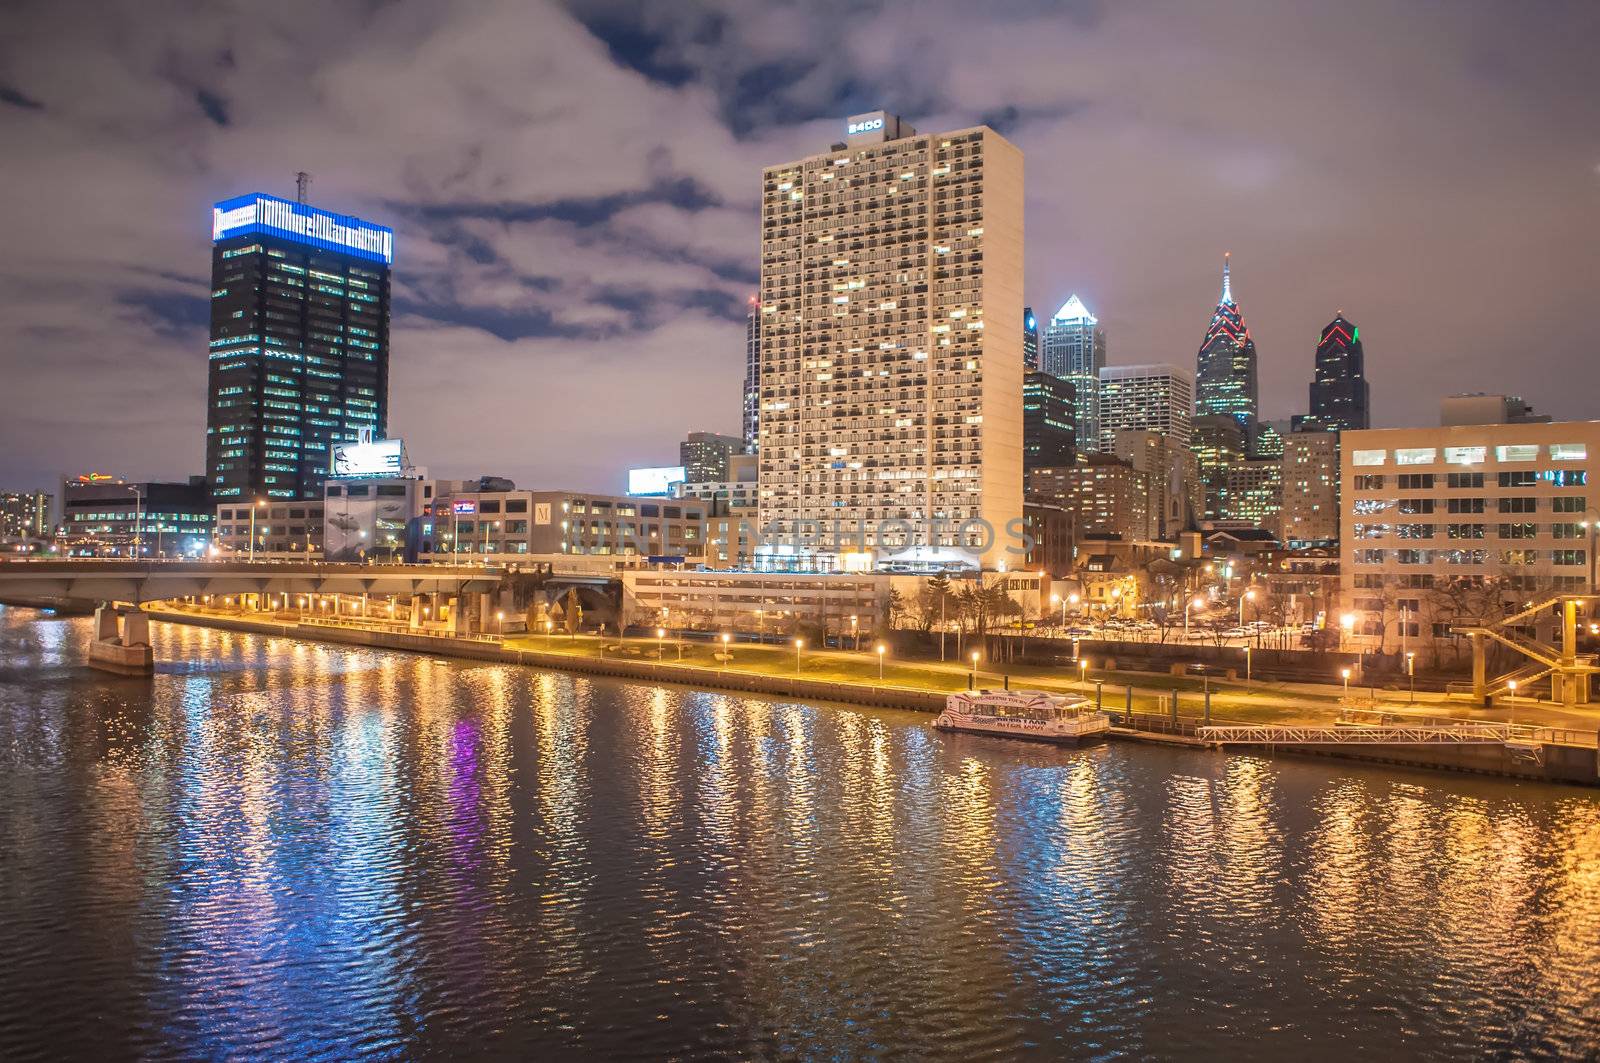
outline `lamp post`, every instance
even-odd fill
[[[876,648],[876,652],[878,657],[880,684],[884,679],[884,664],[886,649],[885,644],[879,643]]]
[[[1344,612],[1340,618],[1340,627],[1341,631],[1340,648],[1342,652],[1345,648],[1347,639],[1352,633],[1356,618],[1353,612]]]
[[[971,662],[971,675],[970,680],[971,686],[974,690],[976,686],[977,667],[980,659],[980,655],[979,651],[973,651],[970,656]]]
[[[1414,669],[1415,651],[1409,651],[1405,654],[1409,687],[1409,703],[1414,705],[1415,701]]]
[[[1245,648],[1246,664],[1246,681],[1247,685],[1251,682],[1252,676],[1252,649],[1247,643]]]
[[[1243,617],[1245,601],[1255,599],[1255,591],[1252,589],[1246,591],[1240,596],[1238,608],[1238,626],[1242,628],[1244,622]]]
[[[551,647],[551,642],[553,631],[553,621],[547,618],[544,622],[546,637],[546,646],[547,652]]]
[[[859,651],[859,640],[858,619],[858,615],[851,615],[849,618],[851,626],[852,642],[852,646],[853,650]]]
[[[263,500],[257,499],[251,508],[250,513],[250,518],[249,549],[248,560],[253,563],[256,538],[255,530],[256,526],[256,510],[265,505]]]
[[[758,642],[764,646],[764,609],[759,608],[755,611],[758,619]]]
[[[1341,670],[1343,682],[1344,692],[1343,696],[1345,701],[1348,702],[1349,692],[1349,683],[1351,671],[1348,667]]]
[[[1196,609],[1203,608],[1205,602],[1198,595],[1185,602],[1184,621],[1184,633],[1186,641],[1190,636],[1190,611],[1191,607]]]
[[[136,510],[134,526],[134,541],[133,556],[138,559],[142,554],[142,518],[143,514],[142,507],[143,495],[138,485],[128,485],[127,489],[136,495]]]
[[[656,635],[658,642],[658,651],[657,656],[659,661],[664,658],[664,643],[665,629],[661,627],[657,627]]]
[[[804,647],[804,641],[801,637],[794,640],[795,654],[795,674],[799,675],[801,667],[801,652]]]
[[[725,632],[720,636],[723,647],[723,657],[722,666],[724,670],[731,657],[731,652],[729,648],[731,637],[729,633]]]
[[[1080,673],[1080,683],[1086,682],[1087,669],[1089,661],[1085,658],[1079,658],[1078,662]]]

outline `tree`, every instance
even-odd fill
[[[575,635],[579,629],[581,618],[581,609],[576,588],[570,588],[566,596],[564,612],[565,628],[569,635]]]
[[[899,621],[907,611],[907,606],[904,597],[898,589],[891,587],[887,596],[884,611],[884,628],[891,631],[899,626]]]

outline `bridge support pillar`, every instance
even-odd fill
[[[88,662],[90,667],[123,675],[150,675],[154,673],[153,652],[149,639],[148,616],[136,607],[122,617],[121,630],[119,634],[119,616],[114,606],[105,602],[97,608],[95,616],[95,637],[89,645]]]

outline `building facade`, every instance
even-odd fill
[[[1100,371],[1105,368],[1107,348],[1106,334],[1096,318],[1074,293],[1058,310],[1046,327],[1042,342],[1040,369],[1071,384],[1074,389],[1074,421],[1077,438],[1084,450],[1095,449],[1100,438],[1099,417]]]
[[[1222,415],[1234,418],[1244,429],[1249,446],[1253,449],[1258,412],[1257,359],[1255,344],[1231,291],[1230,262],[1225,255],[1221,295],[1197,356],[1195,379],[1195,411],[1197,416]]]
[[[1039,331],[1037,319],[1031,307],[1025,307],[1023,325],[1023,363],[1025,373],[1036,372],[1040,367]]]
[[[1336,545],[1339,534],[1339,433],[1329,431],[1301,431],[1292,433],[1284,439],[1284,453],[1281,460],[1281,508],[1279,518],[1279,535],[1286,549],[1301,550]]]
[[[1248,457],[1249,443],[1244,427],[1232,415],[1198,415],[1194,421],[1191,447],[1196,457],[1199,476],[1203,487],[1203,518],[1210,520],[1234,519],[1229,504],[1227,470]]]
[[[1126,462],[1109,454],[1081,454],[1074,465],[1030,470],[1027,485],[1029,496],[1045,504],[1060,507],[1070,513],[1078,540],[1090,536],[1115,536],[1127,541],[1146,541],[1151,539],[1154,526],[1150,477]]]
[[[1099,372],[1099,431],[1097,449],[1110,452],[1115,432],[1129,430],[1159,432],[1187,448],[1192,438],[1194,396],[1194,380],[1189,372],[1173,365],[1154,364],[1104,367]]]
[[[566,568],[615,569],[617,562],[700,563],[705,557],[707,505],[695,500],[600,495],[584,492],[519,490],[500,483],[487,490],[481,482],[435,481],[418,530],[418,561],[482,561],[495,564],[540,561]]]
[[[259,193],[218,202],[213,209],[212,283],[205,476],[215,500],[320,499],[334,443],[355,440],[363,428],[380,437],[386,434],[392,231],[382,226]]]
[[[1223,509],[1225,513],[1221,520],[1243,524],[1278,534],[1281,499],[1282,461],[1280,457],[1248,457],[1229,466],[1224,477]]]
[[[1345,607],[1353,613],[1352,635],[1362,649],[1396,650],[1400,639],[1449,640],[1451,623],[1498,620],[1556,593],[1587,593],[1595,584],[1594,555],[1600,464],[1600,422],[1520,423],[1346,432],[1340,439],[1340,533]]]
[[[1023,161],[1021,152],[986,126],[922,136],[894,116],[878,112],[851,118],[843,142],[828,151],[764,170],[762,200],[761,307],[760,518],[794,541],[812,522],[880,557],[915,547],[933,561],[943,556],[992,563],[999,542],[966,522],[980,520],[999,530],[1022,512],[1022,400]]]
[[[742,438],[707,432],[692,432],[679,444],[679,464],[684,470],[684,483],[724,482],[731,479],[730,469],[732,459],[742,452],[744,444]]]
[[[319,499],[290,502],[259,499],[249,503],[227,502],[215,506],[215,544],[221,553],[234,559],[285,561],[322,560],[324,545],[324,501]]]
[[[742,399],[742,421],[744,449],[749,453],[755,453],[759,442],[760,396],[760,348],[761,325],[760,302],[758,296],[751,296],[748,303],[745,346],[745,362],[746,368]]]
[[[1198,476],[1198,463],[1192,450],[1164,433],[1146,430],[1121,430],[1112,433],[1110,453],[1146,475],[1151,494],[1150,502],[1154,537],[1165,540],[1174,538],[1182,531],[1195,526],[1203,511],[1203,497]]]
[[[1076,447],[1075,426],[1073,421],[1074,395],[1072,385],[1050,374],[1042,372],[1030,372],[1025,375],[1023,386],[1024,447],[1023,464],[1025,470],[1042,466],[1057,466],[1073,463]]]
[[[12,540],[43,539],[49,536],[52,530],[51,514],[54,496],[45,492],[0,492],[0,539]]]
[[[213,517],[204,478],[196,475],[187,482],[129,482],[105,476],[63,477],[60,488],[61,512],[59,543],[63,553],[70,556],[197,557],[208,551],[212,541]]]

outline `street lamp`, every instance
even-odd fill
[[[973,651],[970,656],[972,665],[971,676],[971,684],[974,689],[976,686],[976,677],[978,664],[980,659],[980,655],[979,651]]]
[[[1348,668],[1341,669],[1344,689],[1344,700],[1348,702],[1349,694],[1349,682],[1352,671]]]
[[[728,659],[732,656],[729,647],[731,636],[729,633],[725,632],[720,636],[723,647],[723,659],[722,666],[725,670]]]
[[[257,499],[251,508],[250,513],[249,551],[248,560],[253,563],[256,538],[256,511],[265,505],[264,500]]]
[[[886,649],[885,644],[879,643],[876,648],[876,652],[878,656],[880,684],[884,679],[884,664]]]
[[[1250,684],[1252,676],[1252,647],[1247,644],[1244,646],[1246,658],[1246,683]]]
[[[136,500],[136,510],[134,526],[134,541],[133,556],[136,558],[142,555],[142,519],[143,515],[142,508],[143,494],[138,485],[128,485],[126,489],[135,494]]]
[[[1251,589],[1244,592],[1240,597],[1238,611],[1238,626],[1243,627],[1244,619],[1243,621],[1244,605],[1247,600],[1253,601],[1255,597],[1255,591]]]
[[[1080,673],[1080,682],[1086,682],[1087,667],[1089,663],[1087,658],[1079,658],[1078,662]]]
[[[1415,701],[1414,669],[1415,655],[1415,651],[1408,651],[1405,655],[1410,690],[1409,703],[1414,705]]]
[[[546,647],[548,651],[551,647],[551,640],[553,632],[553,621],[547,618],[544,622],[546,637]]]
[[[804,641],[801,637],[794,640],[795,654],[795,671],[797,676],[800,672],[801,664],[801,652],[804,647]]]
[[[664,643],[665,629],[661,627],[657,627],[656,635],[658,642],[658,652],[657,656],[659,661],[664,658]]]
[[[851,615],[849,618],[852,630],[852,649],[859,651],[859,642],[858,619],[858,615]]]
[[[1351,635],[1356,619],[1355,614],[1351,612],[1345,612],[1340,616],[1341,637],[1340,648],[1342,651],[1345,647],[1345,640]]]
[[[1191,607],[1197,609],[1203,608],[1205,602],[1200,596],[1196,596],[1185,603],[1184,620],[1184,632],[1186,641],[1189,637],[1190,633],[1190,611]]]

